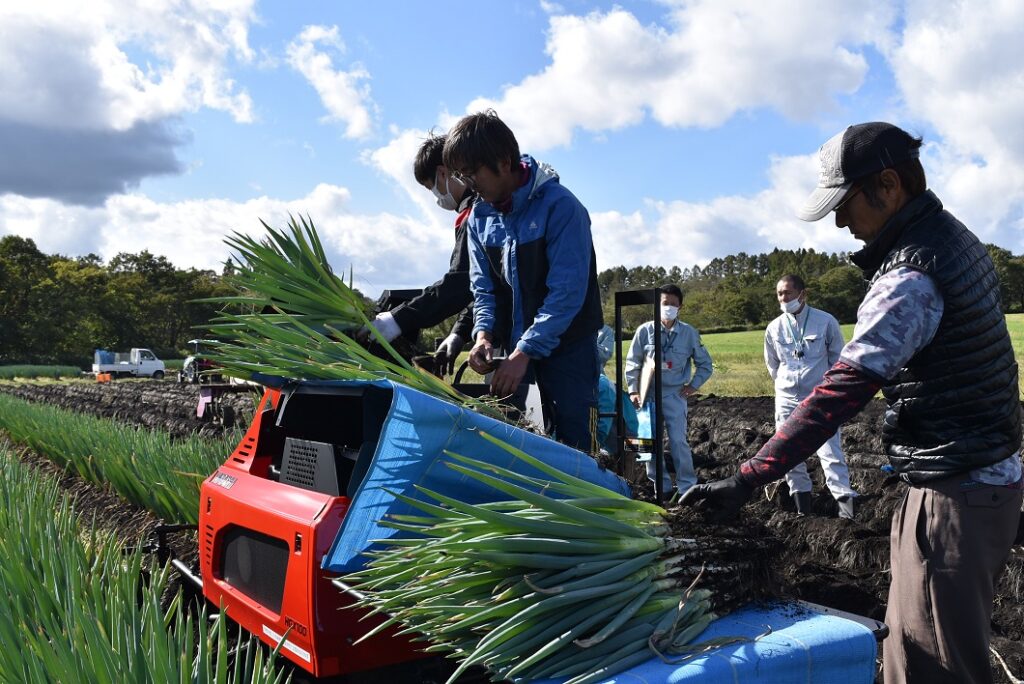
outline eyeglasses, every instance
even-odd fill
[[[451,177],[459,181],[464,185],[471,189],[475,188],[475,174],[480,170],[481,166],[478,166],[467,172],[463,172],[452,169],[450,172]]]
[[[858,194],[863,190],[863,186],[857,186],[855,191],[849,192],[845,198],[833,208],[833,211],[838,213],[842,209]]]

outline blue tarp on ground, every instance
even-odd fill
[[[768,607],[748,607],[715,621],[698,637],[698,641],[724,636],[756,637],[771,628],[771,634],[754,641],[724,647],[677,665],[665,664],[657,657],[605,681],[616,684],[678,684],[716,682],[751,684],[871,684],[875,678],[877,642],[871,629],[846,618],[809,611],[796,604],[784,604]],[[545,680],[534,684],[554,684],[565,680]]]
[[[562,471],[629,496],[630,490],[626,482],[610,471],[600,469],[590,456],[545,438],[511,426],[401,385],[382,381],[373,383],[341,382],[332,384],[351,386],[372,384],[393,389],[393,397],[376,449],[368,466],[366,475],[354,496],[337,538],[324,559],[324,568],[334,572],[351,572],[362,568],[366,560],[363,552],[373,547],[372,540],[389,538],[399,533],[377,523],[388,514],[416,514],[415,509],[397,500],[383,488],[424,500],[430,499],[414,490],[416,484],[470,503],[478,503],[506,497],[499,492],[445,466],[444,449],[528,475],[549,479],[537,470],[524,464],[510,454],[480,437],[478,431],[485,431],[519,448],[538,459]]]

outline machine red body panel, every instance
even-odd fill
[[[273,422],[282,397],[278,390],[266,390],[256,416],[240,444],[221,467],[202,484],[199,526],[200,561],[204,596],[216,606],[221,606],[229,617],[273,648],[285,637],[280,653],[303,669],[317,677],[355,672],[425,657],[406,637],[399,637],[390,629],[353,647],[353,642],[380,623],[380,618],[365,618],[365,611],[349,607],[354,600],[331,583],[331,577],[321,569],[321,561],[334,540],[351,501],[346,496],[333,496],[279,482],[269,477],[271,463],[280,455],[281,441],[269,438],[264,421]]]

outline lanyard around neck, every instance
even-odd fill
[[[795,315],[789,314],[785,314],[785,319],[787,326],[794,341],[797,344],[802,348],[806,347],[805,334],[809,318],[809,311],[807,309],[805,319],[801,328],[799,338],[791,321],[791,318],[794,322],[796,319]]]
[[[674,322],[671,329],[667,330],[659,322],[659,326],[661,329],[662,334],[664,334],[666,342],[662,346],[662,352],[669,351],[673,345],[678,333],[674,329],[675,325]]]

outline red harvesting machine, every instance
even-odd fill
[[[355,599],[335,586],[321,564],[340,528],[360,477],[353,477],[359,454],[374,451],[392,391],[375,386],[314,388],[300,386],[286,392],[267,388],[245,437],[225,462],[202,485],[198,532],[201,578],[204,596],[240,626],[274,648],[284,639],[280,653],[306,672],[318,678],[371,670],[425,657],[420,648],[390,629],[354,646],[354,642],[382,620],[352,606]]]

